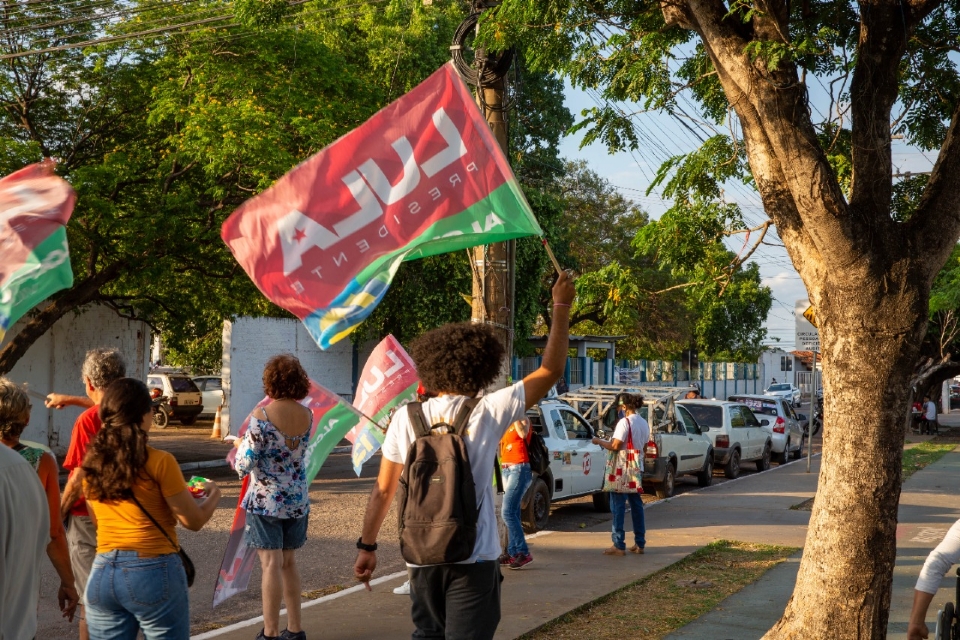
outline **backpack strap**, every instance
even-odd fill
[[[411,402],[407,404],[408,417],[414,430],[416,438],[429,436],[431,432],[431,428],[422,409],[422,403],[418,402]]]
[[[452,426],[453,433],[454,433],[462,437],[465,434],[469,417],[473,410],[480,401],[480,398],[469,398],[464,404],[458,414]]]
[[[499,461],[499,457],[495,457],[494,464],[494,469],[496,485],[496,490],[497,494],[504,494],[504,490],[502,477],[501,466]],[[960,571],[960,568],[957,570]]]

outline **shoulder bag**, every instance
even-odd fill
[[[133,501],[148,518],[153,524],[172,545],[177,548],[177,553],[181,560],[186,576],[188,588],[194,583],[196,572],[194,565],[189,557],[182,547],[175,543],[167,533],[153,517],[139,502],[133,494],[131,489],[131,496]]]
[[[632,435],[633,428],[632,424],[628,419],[628,434],[625,448],[617,451],[609,451],[605,465],[605,473],[602,491],[620,493],[643,493],[642,484],[641,458],[643,454],[642,450],[635,450]]]

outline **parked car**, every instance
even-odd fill
[[[203,408],[200,390],[187,374],[176,370],[164,370],[152,370],[148,376],[147,385],[148,389],[160,389],[160,395],[166,396],[166,401],[161,404],[160,409],[166,415],[167,419],[175,419],[185,426],[193,425]],[[154,424],[159,424],[155,419]]]
[[[772,435],[747,406],[735,402],[691,399],[678,401],[678,409],[688,410],[699,424],[709,428],[707,434],[713,444],[714,464],[722,467],[727,478],[737,478],[741,470],[741,462],[747,461],[755,463],[758,471],[764,471],[769,468],[773,452]]]
[[[223,396],[222,381],[220,376],[197,376],[192,379],[201,392],[202,398],[202,410],[199,417],[211,417],[215,415],[217,410],[223,403]]]
[[[764,391],[764,395],[769,396],[781,397],[785,398],[789,401],[796,407],[801,406],[801,390],[795,385],[791,383],[779,383],[772,384]]]
[[[780,464],[786,463],[791,455],[795,460],[801,456],[807,437],[807,431],[806,427],[807,417],[803,414],[795,412],[789,400],[779,397],[760,395],[744,394],[730,396],[727,400],[745,405],[760,419],[761,424],[766,420],[769,424],[764,427],[770,429],[773,446],[774,460]]]

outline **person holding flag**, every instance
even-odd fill
[[[553,319],[541,366],[520,382],[480,397],[467,420],[464,440],[479,507],[475,545],[468,559],[460,563],[419,566],[407,565],[411,584],[412,616],[419,637],[493,638],[500,619],[500,545],[495,514],[492,475],[500,439],[510,425],[518,420],[550,390],[563,373],[567,360],[569,312],[575,293],[572,278],[561,272],[553,289]],[[411,344],[411,354],[426,390],[439,394],[421,405],[428,424],[449,421],[498,377],[505,351],[492,328],[481,324],[462,323],[445,325],[421,336]],[[368,584],[377,566],[376,541],[383,522],[393,502],[408,453],[417,438],[407,410],[395,413],[387,432],[379,474],[366,509],[354,569],[357,579]]]

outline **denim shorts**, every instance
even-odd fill
[[[305,544],[307,535],[308,515],[299,518],[285,519],[269,516],[259,515],[248,511],[246,515],[245,534],[248,544],[252,547],[259,549],[274,549],[293,550],[298,549]]]

